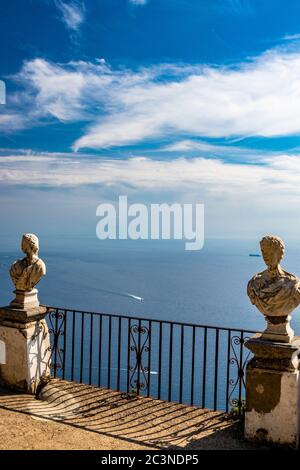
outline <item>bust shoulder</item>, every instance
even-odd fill
[[[22,258],[24,259],[19,259],[12,263],[14,264],[11,265],[10,272],[11,274],[14,273],[22,272],[25,268],[26,266],[26,258]]]
[[[43,274],[46,274],[46,266],[43,260],[39,258],[38,259],[35,264],[36,265],[34,265],[39,272]]]

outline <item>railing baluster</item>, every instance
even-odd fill
[[[82,383],[83,379],[83,363],[84,339],[84,314],[82,311],[81,318],[81,344],[80,361],[80,383]]]
[[[205,327],[204,329],[204,333],[203,352],[203,368],[202,387],[202,408],[205,408],[206,394],[206,367],[207,347],[207,327]]]
[[[120,389],[120,380],[121,362],[121,346],[122,328],[122,321],[121,323],[122,317],[119,317],[118,328],[118,357],[117,376],[117,391],[121,390]]]
[[[195,359],[195,326],[193,326],[192,329],[192,358],[191,377],[191,399],[190,397],[191,406],[193,406],[194,402],[194,377]]]
[[[64,310],[63,330],[64,339],[63,344],[63,353],[62,372],[62,377],[63,381],[65,379],[66,371],[66,349],[67,325],[67,312],[68,311]]]
[[[214,410],[218,409],[217,408],[218,388],[218,373],[219,347],[219,330],[217,327],[216,331],[215,342],[215,366],[214,385]]]
[[[101,315],[100,314],[99,323],[99,339],[98,364],[98,384],[99,388],[101,386],[101,382],[102,360],[102,320],[103,316]]]
[[[90,358],[89,369],[89,384],[93,383],[92,382],[92,372],[93,354],[93,314],[91,314],[90,323],[90,353],[89,360]]]
[[[170,327],[169,347],[169,374],[168,393],[168,401],[171,401],[172,393],[172,374],[173,354],[173,324],[171,324]]]
[[[138,372],[137,379],[137,395],[141,394],[140,393],[140,381],[141,363],[142,360],[141,355],[141,320],[139,320],[138,325],[138,342],[137,359],[136,357],[137,365],[137,374]]]
[[[161,382],[162,376],[161,378],[162,372],[162,323],[160,320],[159,325],[159,352],[158,375],[158,397],[156,398],[160,399],[161,397]]]
[[[240,414],[242,407],[242,395],[243,375],[243,354],[244,336],[243,331],[241,331],[240,334],[241,334],[240,341],[240,359],[238,367],[239,381],[239,386],[238,405],[238,411]]]
[[[181,325],[181,344],[180,363],[180,401],[181,404],[183,400],[183,364],[184,346],[184,325]]]
[[[58,319],[59,311],[60,310],[56,309],[55,316],[55,324],[54,343],[54,378],[58,377],[57,376],[57,369],[58,363],[57,365],[58,349],[59,345],[58,326]]]
[[[110,388],[111,382],[111,344],[112,326],[112,319],[110,315],[109,317],[109,327],[108,346],[108,377],[107,384],[108,388]]]
[[[150,397],[151,377],[151,347],[152,329],[152,321],[150,321],[148,322],[149,334],[149,340],[148,359],[148,388],[147,397]]]
[[[127,347],[127,393],[129,393],[130,381],[130,351],[131,343],[130,339],[131,329],[131,320],[129,317],[128,322],[128,328]]]
[[[229,408],[229,400],[230,374],[230,355],[231,337],[231,330],[228,330],[227,343],[227,365],[226,384],[226,412],[228,412]]]
[[[71,381],[74,381],[74,362],[75,344],[75,319],[76,319],[75,315],[75,311],[73,311],[72,314],[72,343],[71,362]]]

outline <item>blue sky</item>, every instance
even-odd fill
[[[116,201],[120,194],[126,194],[134,202],[197,202],[206,204],[206,236],[258,236],[265,231],[278,232],[283,236],[298,237],[300,225],[298,220],[300,197],[300,2],[296,0],[5,0],[1,4],[0,33],[1,48],[0,77],[7,84],[7,103],[0,106],[0,215],[4,223],[3,234],[25,230],[43,233],[94,233],[96,205],[105,200]],[[35,210],[28,216],[28,204],[34,205]]]

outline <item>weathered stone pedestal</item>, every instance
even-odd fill
[[[24,311],[36,309],[40,306],[38,298],[38,290],[35,288],[30,291],[23,291],[16,289],[14,292],[16,296],[14,300],[10,303],[10,307],[17,309],[26,310]]]
[[[246,402],[245,425],[245,435],[247,439],[289,446],[295,448],[299,447],[300,417],[299,386],[299,363],[298,356],[300,352],[300,337],[296,337],[289,343],[284,341],[277,342],[264,339],[264,335],[257,334],[245,343],[247,347],[253,352],[254,356],[247,366],[246,373]]]
[[[5,350],[2,355],[5,359],[0,365],[0,384],[8,388],[27,393],[34,394],[41,382],[48,382],[50,375],[50,341],[48,328],[45,320],[46,308],[40,306],[29,309],[22,309],[10,306],[0,308],[0,342]]]

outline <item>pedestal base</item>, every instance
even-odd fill
[[[15,299],[10,303],[10,307],[17,309],[22,309],[26,310],[31,309],[38,308],[40,304],[39,303],[37,293],[38,295],[38,291],[37,289],[33,289],[30,291],[25,291],[15,290],[14,292],[16,295]]]
[[[246,368],[246,402],[245,425],[245,437],[250,440],[268,442],[297,448],[299,443],[300,421],[299,386],[300,386],[298,369],[299,363],[298,359],[300,342],[298,337],[290,344],[263,340],[264,334],[257,334],[245,344],[255,355]]]
[[[294,332],[290,325],[291,316],[272,316],[266,317],[267,322],[267,326],[266,330],[262,334],[262,339],[267,340],[275,342],[280,342],[289,343],[293,341],[294,336]]]
[[[14,309],[10,307],[0,308],[0,341],[5,350],[3,355],[5,363],[0,364],[0,384],[8,388],[27,393],[35,394],[41,382],[47,382],[50,377],[50,337],[48,327],[44,318],[47,312],[47,308],[41,307],[29,310]]]

